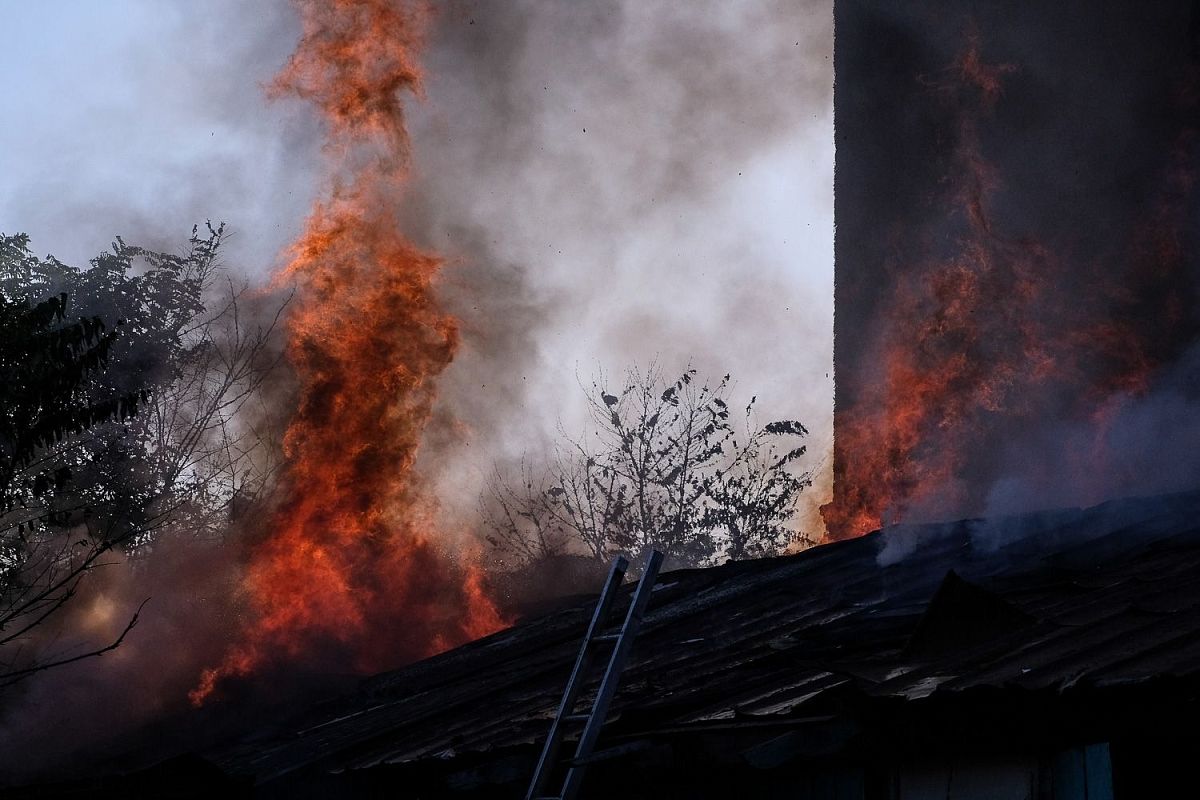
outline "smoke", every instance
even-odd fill
[[[877,562],[884,569],[930,549],[948,553],[955,571],[968,576],[978,568],[994,576],[1004,563],[1017,568],[1052,559],[1056,567],[1084,572],[1093,567],[1099,558],[1114,559],[1165,538],[1194,535],[1199,493],[1191,486],[1189,491],[1144,497],[1129,497],[1084,507],[1065,507],[1047,511],[1006,514],[998,512],[993,516],[949,523],[900,524],[888,527],[878,541]],[[945,559],[926,560],[939,579],[948,565]]]
[[[1097,420],[1065,422],[1001,453],[999,473],[1003,476],[991,486],[985,508],[988,516],[1061,506],[1086,506],[1111,498],[1144,496],[1193,490],[1200,479],[1200,455],[1193,443],[1200,438],[1200,345],[1195,345],[1177,362],[1166,366],[1143,393],[1120,392],[1106,399]]]
[[[147,601],[135,626],[118,649],[42,674],[5,689],[0,724],[0,779],[7,783],[30,778],[50,766],[56,778],[92,767],[98,758],[120,755],[130,746],[129,733],[150,720],[178,717],[187,707],[187,695],[207,653],[220,650],[236,625],[241,571],[238,551],[197,541],[186,531],[163,531],[151,552],[131,561],[114,552],[86,580],[79,595],[63,611],[35,630],[24,644],[44,660],[89,651],[114,641],[143,601]],[[182,743],[182,732],[174,729],[165,740],[138,741],[147,760],[161,755]]]
[[[672,4],[608,1],[583,5],[538,2],[454,4],[437,16],[426,58],[426,101],[412,107],[413,171],[408,231],[449,258],[442,294],[462,324],[463,348],[442,378],[440,439],[452,444],[425,451],[427,470],[443,498],[478,492],[492,460],[515,461],[526,451],[536,458],[557,436],[557,425],[576,432],[586,416],[577,376],[588,378],[598,365],[611,373],[655,359],[668,372],[691,362],[708,375],[732,372],[745,399],[757,394],[761,416],[799,418],[815,433],[809,451],[819,454],[831,439],[832,143],[831,7],[829,3]]]
[[[51,251],[67,263],[83,264],[119,235],[152,249],[176,253],[183,244],[180,233],[207,219],[228,221],[233,234],[226,253],[229,265],[252,276],[265,276],[283,246],[298,233],[319,179],[320,128],[299,104],[263,103],[263,86],[285,60],[300,32],[297,17],[286,0],[266,0],[249,7],[233,0],[206,3],[202,11],[182,0],[120,0],[100,5],[81,0],[70,0],[54,9],[30,3],[5,18],[13,43],[0,58],[4,73],[12,77],[0,91],[11,124],[0,133],[0,231],[29,233],[40,253]]]
[[[597,3],[457,3],[437,7],[423,55],[424,99],[407,107],[412,159],[399,204],[400,228],[421,248],[444,256],[436,300],[458,323],[460,350],[436,382],[438,395],[413,468],[426,505],[418,522],[440,530],[466,530],[491,463],[548,449],[560,424],[577,429],[585,414],[576,377],[601,364],[611,372],[656,358],[667,370],[691,361],[709,374],[733,373],[746,397],[757,394],[762,418],[799,418],[814,432],[811,453],[831,440],[832,138],[831,3],[679,4],[605,1]],[[192,4],[130,3],[123,24],[131,33],[92,47],[86,25],[62,46],[87,58],[61,58],[30,94],[56,97],[54,123],[4,141],[6,187],[0,194],[0,229],[31,231],[36,244],[76,263],[105,246],[115,232],[150,248],[178,249],[177,232],[204,218],[229,220],[233,233],[226,261],[231,268],[261,279],[280,263],[284,244],[298,236],[316,189],[328,176],[319,165],[323,131],[302,103],[281,99],[265,104],[263,89],[294,47],[301,30],[290,4],[211,3],[199,17]],[[115,615],[150,594],[143,620],[121,649],[100,659],[36,678],[9,700],[4,741],[23,743],[26,730],[44,745],[26,764],[47,763],[179,709],[202,666],[213,664],[245,622],[239,570],[245,554],[231,550],[202,555],[182,543],[161,548],[143,564],[120,564],[81,599],[80,613],[108,597]],[[72,735],[53,744],[55,725]],[[39,106],[21,107],[36,122]]]
[[[557,418],[574,430],[584,418],[575,375],[657,359],[667,370],[693,359],[704,372],[734,374],[746,395],[757,394],[763,417],[799,417],[813,433],[812,453],[831,442],[832,134],[832,3],[642,3],[607,0],[582,8],[567,2],[439,4],[426,51],[424,99],[409,109],[414,158],[404,213],[406,233],[449,260],[440,287],[447,308],[462,321],[463,349],[443,379],[437,424],[423,453],[440,489],[472,495],[491,461],[542,449],[554,438]],[[13,22],[17,47],[6,54],[26,84],[7,106],[25,120],[1,135],[0,229],[30,231],[36,246],[77,264],[106,246],[115,233],[151,248],[178,249],[178,232],[205,218],[230,222],[227,264],[254,277],[266,276],[297,234],[320,181],[321,126],[299,102],[263,102],[263,88],[289,55],[301,28],[287,0],[246,5],[222,0],[197,14],[193,4],[128,0],[102,10],[85,3],[58,17],[29,10]]]

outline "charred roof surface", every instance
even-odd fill
[[[846,692],[891,703],[952,696],[983,688],[1060,693],[1078,686],[1096,690],[1133,686],[1153,678],[1192,678],[1200,671],[1200,493],[1113,502],[1092,508],[954,523],[900,527],[784,557],[661,574],[601,740],[610,744],[662,735],[784,725],[827,712],[827,698]],[[302,768],[338,772],[532,747],[546,735],[595,601],[589,599],[411,666],[369,679],[352,695],[312,711],[304,721],[208,756],[228,773],[267,781]]]

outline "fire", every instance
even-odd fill
[[[1121,393],[1145,392],[1155,371],[1187,337],[1179,335],[1185,317],[1172,290],[1185,263],[1179,232],[1185,230],[1187,202],[1195,180],[1191,165],[1196,131],[1182,131],[1162,186],[1161,196],[1131,237],[1131,252],[1119,255],[1118,266],[1072,263],[1069,256],[1044,243],[1009,232],[995,207],[1004,179],[986,157],[983,132],[996,104],[1004,99],[1004,79],[1019,67],[985,61],[979,36],[972,32],[956,62],[926,86],[959,110],[957,137],[948,157],[944,191],[936,201],[944,208],[943,229],[901,233],[923,244],[924,260],[886,265],[893,293],[875,334],[873,374],[853,376],[858,393],[853,406],[837,409],[833,500],[821,509],[831,538],[854,536],[915,516],[966,516],[982,510],[975,472],[1006,435],[1049,418],[1090,420],[1100,441]],[[1113,455],[1095,451],[1078,454],[1079,471],[1098,468]],[[1194,76],[1189,76],[1178,102],[1195,106]]]
[[[299,403],[285,435],[286,468],[281,481],[282,498],[250,560],[245,580],[250,619],[221,663],[205,672],[191,697],[199,705],[225,677],[250,674],[268,661],[336,658],[341,670],[373,671],[430,654],[499,629],[504,623],[483,588],[482,576],[471,554],[452,555],[441,548],[431,500],[421,494],[413,463],[436,397],[436,378],[454,358],[459,339],[456,321],[439,308],[433,287],[442,261],[410,244],[399,230],[397,214],[409,145],[400,94],[421,92],[421,73],[415,60],[426,21],[422,9],[387,0],[299,0],[303,32],[298,48],[270,87],[271,96],[297,96],[310,101],[324,116],[332,177],[328,198],[316,204],[277,281],[298,287],[287,325],[288,357],[300,382]]]

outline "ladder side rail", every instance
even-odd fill
[[[593,639],[604,624],[619,591],[628,567],[628,560],[618,555],[613,562],[581,646],[571,674],[539,759],[525,799],[534,800],[539,797],[543,787],[552,770],[562,737],[562,731],[566,716],[570,715],[584,682],[584,678],[592,659],[592,649]]]
[[[577,764],[568,770],[560,800],[572,800],[580,788],[586,766],[583,762],[590,756],[606,719],[609,706],[618,686],[622,671],[634,641],[655,584],[663,559],[663,553],[653,549],[648,558],[633,599],[621,629],[620,637],[612,653],[592,707],[591,715],[580,737],[573,762]]]

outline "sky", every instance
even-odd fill
[[[756,395],[762,418],[797,417],[812,430],[810,468],[826,467],[832,428],[833,219],[832,10],[830,2],[667,3],[602,0],[582,5],[568,2],[445,3],[429,34],[424,98],[411,104],[412,173],[406,229],[416,241],[444,255],[443,302],[463,320],[464,349],[443,378],[442,414],[458,437],[440,444],[429,468],[443,494],[472,494],[492,463],[546,452],[561,426],[574,431],[585,413],[579,383],[601,367],[611,374],[655,359],[666,372],[691,363],[706,375],[734,374],[741,403]],[[9,122],[0,128],[0,231],[30,233],[34,250],[80,265],[120,235],[128,242],[177,251],[195,223],[225,221],[233,233],[224,258],[229,269],[257,282],[278,265],[322,184],[319,124],[301,102],[266,100],[263,85],[284,62],[299,33],[294,13],[283,0],[124,0],[29,3],[8,0],[0,5],[8,37],[0,56],[0,99]],[[822,499],[828,483],[810,492],[810,506]]]
[[[287,57],[296,29],[287,7],[274,4],[159,2],[152,0],[68,0],[52,3],[3,2],[0,6],[8,36],[0,58],[0,96],[9,121],[0,132],[0,230],[30,233],[35,251],[81,265],[120,235],[128,240],[175,250],[184,243],[193,223],[225,219],[237,233],[237,267],[255,272],[267,270],[278,251],[297,230],[315,188],[313,172],[297,154],[317,146],[316,132],[304,124],[302,108],[264,103],[260,84]]]

